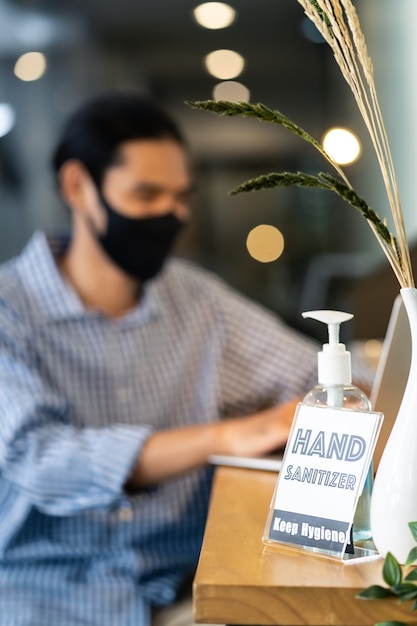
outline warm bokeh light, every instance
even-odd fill
[[[249,102],[250,98],[250,92],[248,88],[240,82],[232,81],[223,81],[215,86],[213,90],[213,98],[216,100],[225,100],[235,102]]]
[[[194,17],[198,24],[209,29],[221,29],[230,26],[234,21],[236,14],[235,10],[228,4],[221,2],[207,2],[197,6],[193,11]]]
[[[382,349],[382,341],[375,339],[370,339],[365,342],[364,347],[364,351],[367,357],[374,359],[379,359]]]
[[[24,81],[33,81],[39,79],[44,73],[46,69],[46,59],[43,53],[37,52],[29,52],[20,56],[15,64],[14,71],[15,75],[20,79]]]
[[[245,62],[243,57],[238,53],[232,50],[224,49],[218,49],[205,56],[205,65],[208,72],[218,79],[227,80],[235,78],[241,74],[244,68]]]
[[[281,232],[276,227],[269,225],[261,224],[251,230],[248,235],[246,244],[249,254],[256,260],[263,263],[266,263],[274,261],[280,257],[284,249],[284,238]]]
[[[16,117],[14,108],[10,104],[6,103],[0,103],[0,137],[5,136],[13,127],[15,123],[15,119]]]
[[[344,128],[333,128],[327,131],[323,139],[323,146],[326,152],[333,158],[335,162],[341,165],[351,164],[357,160],[361,151],[361,145],[358,139],[352,131]]]

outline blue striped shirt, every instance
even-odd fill
[[[95,310],[87,310],[59,272],[46,235],[37,232],[21,255],[1,266],[0,275],[0,626],[43,625],[147,626],[151,607],[172,603],[181,582],[198,560],[211,482],[210,467],[192,471],[132,495],[124,492],[123,486],[146,438],[155,430],[215,422],[224,416],[247,414],[269,404],[288,400],[307,391],[316,380],[317,347],[282,324],[276,317],[232,291],[217,278],[187,262],[171,259],[157,278],[149,283],[138,306],[114,320]]]

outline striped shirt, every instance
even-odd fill
[[[103,626],[148,626],[151,607],[173,603],[179,585],[197,562],[203,532],[211,481],[211,468],[197,469],[130,496],[122,489],[145,440],[155,430],[210,423],[226,416],[247,414],[271,404],[289,400],[307,391],[316,382],[317,345],[292,331],[273,315],[234,292],[219,279],[185,261],[170,259],[161,274],[147,285],[139,305],[118,319],[110,319],[97,310],[87,310],[59,272],[46,235],[37,232],[21,255],[0,268],[0,626],[45,626],[49,624]]]

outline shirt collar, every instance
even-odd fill
[[[47,235],[42,232],[36,232],[31,239],[17,261],[17,270],[25,289],[48,320],[63,320],[72,318],[99,317],[106,318],[103,314],[98,311],[87,309],[77,294],[64,278],[60,271],[56,260],[65,250],[69,242],[68,235]],[[115,321],[120,324],[127,324],[143,322],[158,315],[161,310],[161,302],[158,292],[157,279],[147,286],[138,305]]]

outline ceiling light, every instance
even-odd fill
[[[233,102],[249,102],[250,98],[250,92],[248,88],[240,82],[232,81],[224,81],[219,83],[214,87],[213,92],[213,98],[216,100],[225,100]]]
[[[15,123],[15,110],[10,104],[6,103],[0,103],[0,137],[5,136],[13,127]]]
[[[284,238],[281,232],[276,227],[269,225],[261,224],[251,230],[248,235],[246,244],[249,254],[257,261],[265,263],[271,262],[277,260],[281,255],[284,249]]]
[[[41,52],[29,52],[20,56],[15,64],[14,71],[15,75],[20,79],[24,81],[33,81],[39,79],[44,73],[46,69],[46,58]]]
[[[358,139],[351,130],[343,128],[332,128],[327,131],[323,139],[323,146],[326,152],[333,158],[335,162],[341,165],[351,164],[358,159],[361,151],[361,145]]]
[[[197,6],[193,11],[194,17],[198,24],[209,29],[221,29],[230,26],[234,21],[236,14],[235,10],[229,5],[222,2],[207,2]]]
[[[220,50],[216,50],[208,54],[205,58],[205,65],[208,72],[215,77],[219,79],[226,80],[235,78],[240,75],[244,68],[245,62],[243,57],[238,53],[232,50],[222,49]]]

